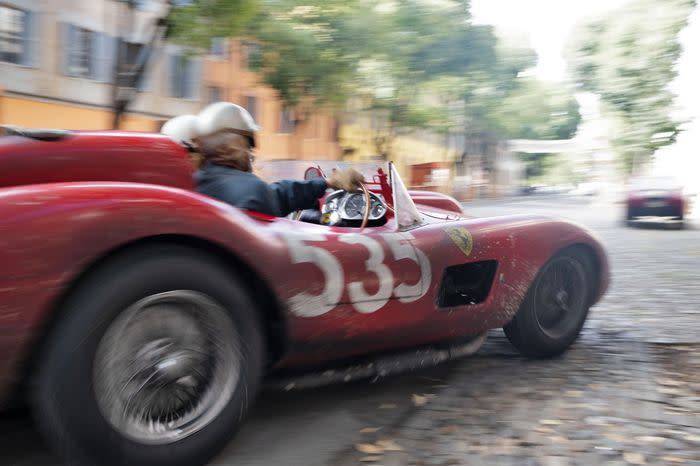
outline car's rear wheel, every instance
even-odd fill
[[[503,328],[510,342],[524,355],[540,357],[555,356],[565,351],[577,338],[588,314],[593,292],[593,268],[590,256],[578,248],[573,248],[558,253],[546,263],[538,273],[514,319]]]
[[[153,246],[132,251],[116,258],[92,273],[64,303],[61,320],[50,334],[35,377],[34,396],[37,421],[55,447],[72,459],[89,464],[114,465],[203,465],[226,444],[238,428],[257,390],[262,371],[264,346],[260,323],[253,303],[222,263],[192,249],[176,246]]]

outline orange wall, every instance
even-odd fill
[[[335,122],[331,116],[314,110],[307,120],[298,125],[293,134],[279,133],[280,117],[283,107],[276,91],[260,82],[259,77],[248,69],[243,56],[244,52],[241,41],[231,40],[228,55],[225,59],[211,58],[205,61],[203,80],[203,99],[208,97],[207,86],[217,86],[223,90],[223,99],[245,106],[247,97],[257,97],[257,121],[262,127],[258,139],[258,156],[262,159],[276,159],[337,160],[341,158],[341,150],[334,138],[333,130]],[[0,124],[9,124],[33,128],[100,129],[111,129],[112,116],[110,110],[85,107],[64,102],[34,100],[22,97],[3,95],[0,88]],[[159,131],[161,122],[155,119],[128,113],[122,120],[120,129],[140,131]],[[206,99],[201,106],[207,104]]]
[[[106,110],[86,108],[65,103],[54,103],[37,101],[24,98],[5,96],[0,96],[0,124],[8,124],[31,128],[54,128],[98,130],[111,128],[112,120],[112,113]],[[158,128],[155,120],[135,115],[126,115],[122,121],[121,129],[140,131],[154,131]]]
[[[332,137],[333,119],[328,115],[318,112],[311,116],[308,121],[299,126],[293,134],[283,134],[278,132],[282,103],[275,90],[262,84],[257,75],[249,70],[243,56],[243,47],[240,41],[230,41],[227,59],[211,59],[205,64],[204,86],[216,86],[223,89],[223,97],[227,100],[245,106],[247,97],[256,97],[258,102],[256,120],[262,128],[259,134],[258,155],[261,159],[324,159],[338,160],[341,153],[339,145]]]

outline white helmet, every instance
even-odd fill
[[[184,144],[189,147],[194,146],[193,139],[198,136],[198,117],[194,115],[180,115],[169,120],[161,127],[161,133],[167,135],[176,142]]]
[[[260,129],[248,111],[244,108],[238,105],[228,102],[218,102],[205,107],[199,114],[198,131],[200,136],[206,136],[221,130],[226,129],[235,131],[247,136],[253,137],[254,133]]]

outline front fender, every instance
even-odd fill
[[[582,246],[588,248],[594,256],[598,269],[596,293],[592,302],[597,302],[604,294],[609,286],[610,274],[607,254],[601,242],[592,231],[581,225],[570,221],[543,216],[525,215],[511,215],[482,219],[472,219],[465,222],[475,230],[475,248],[478,243],[482,247],[493,248],[493,243],[488,239],[498,236],[506,236],[511,251],[508,257],[510,267],[517,279],[518,295],[524,297],[524,293],[531,284],[540,268],[554,255],[559,251],[572,246]],[[477,242],[477,236],[483,240]]]

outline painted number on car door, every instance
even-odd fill
[[[407,259],[415,263],[419,268],[419,279],[416,284],[400,283],[394,288],[394,276],[391,269],[385,263],[385,250],[380,241],[366,235],[354,234],[340,235],[339,241],[346,244],[363,246],[370,255],[364,262],[365,274],[372,274],[377,278],[378,288],[376,292],[369,294],[365,283],[359,280],[345,283],[345,275],[340,261],[329,251],[315,244],[326,242],[325,235],[286,236],[293,264],[312,263],[322,272],[324,283],[322,293],[315,295],[303,291],[290,298],[289,303],[292,312],[303,317],[314,317],[322,315],[330,311],[338,304],[345,288],[347,289],[350,300],[354,308],[360,313],[373,313],[386,305],[393,295],[404,303],[413,302],[424,296],[427,291],[431,278],[430,264],[426,255],[410,243],[414,238],[409,232],[383,234],[381,238],[389,247],[395,261]]]

